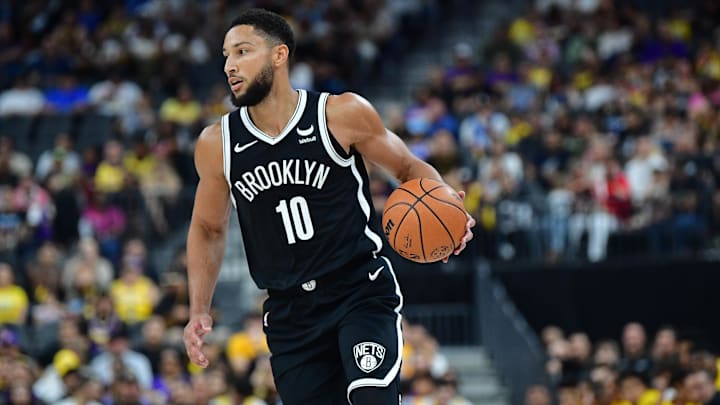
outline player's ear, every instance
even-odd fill
[[[285,44],[280,44],[273,47],[273,64],[277,67],[283,64],[288,62],[289,56],[289,47]]]

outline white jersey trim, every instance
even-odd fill
[[[261,130],[257,128],[250,118],[247,107],[240,107],[240,116],[243,123],[247,130],[257,138],[271,145],[275,145],[285,138],[298,123],[303,115],[307,101],[307,94],[305,90],[299,88],[298,93],[298,102],[295,110],[293,114],[283,130],[278,136],[274,137],[268,135]]]
[[[221,124],[223,159],[223,168],[224,176],[228,185],[230,198],[234,206],[236,207],[236,202],[233,194],[232,185],[230,180],[231,154],[231,139],[229,125],[229,119],[230,113],[221,116]]]
[[[326,104],[329,94],[330,93],[322,93],[319,98],[318,105],[318,117],[320,134],[324,148],[334,162],[343,167],[349,167],[352,163],[352,157],[349,159],[344,158],[338,154],[332,144],[327,124],[326,113]]]
[[[358,183],[357,196],[358,202],[366,218],[365,235],[375,244],[376,248],[373,254],[377,254],[382,248],[382,241],[381,237],[370,229],[369,225],[371,210],[370,204],[363,192],[363,180],[357,168],[355,156],[346,159],[339,155],[332,144],[326,118],[326,104],[329,93],[322,93],[319,98],[318,105],[318,121],[321,139],[326,152],[335,163],[342,167],[350,167],[352,173]]]
[[[387,387],[395,380],[399,373],[402,359],[403,345],[402,331],[401,327],[402,317],[401,313],[404,303],[404,299],[391,262],[386,257],[381,256],[386,262],[393,279],[395,286],[395,292],[399,299],[399,304],[394,310],[397,315],[396,323],[397,335],[397,357],[393,365],[384,378],[380,379],[376,378],[362,378],[351,381],[347,389],[347,400],[352,405],[351,394],[353,390],[364,387]]]

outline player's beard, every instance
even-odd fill
[[[254,106],[260,103],[269,93],[272,87],[274,78],[274,73],[271,64],[268,62],[263,68],[252,83],[249,84],[244,94],[237,96],[231,92],[231,102],[237,107],[250,106]]]

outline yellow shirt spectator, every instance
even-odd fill
[[[521,46],[530,43],[535,37],[535,31],[533,25],[527,19],[523,18],[519,18],[514,20],[509,29],[509,36],[512,41],[516,44]]]
[[[14,284],[14,277],[12,269],[7,263],[0,263],[0,324],[24,324],[29,306],[29,300],[26,292],[20,287]]]
[[[269,349],[264,335],[260,338],[253,339],[247,332],[238,332],[231,336],[228,341],[226,350],[229,359],[231,359],[240,357],[251,360],[262,354],[269,354]]]
[[[28,310],[29,302],[27,294],[21,287],[14,285],[4,287],[0,287],[0,324],[23,324]]]
[[[243,375],[249,371],[249,367],[252,361],[260,356],[270,354],[265,335],[262,328],[262,318],[257,314],[250,314],[246,319],[244,323],[244,330],[233,334],[228,340],[226,347],[226,354],[232,369],[237,375]]]
[[[150,155],[139,157],[134,153],[130,152],[124,158],[123,162],[126,169],[129,173],[140,179],[152,174],[156,167],[157,161],[154,156]]]
[[[110,292],[113,299],[118,317],[125,323],[132,324],[149,319],[152,314],[153,309],[157,292],[155,285],[150,279],[144,276],[140,276],[133,280],[122,279],[117,280],[112,283]]]
[[[160,109],[160,115],[162,119],[168,121],[184,126],[191,125],[195,123],[201,118],[202,108],[199,102],[192,100],[184,101],[174,98],[170,98],[163,102]]]
[[[96,190],[100,192],[109,193],[115,193],[121,191],[124,185],[125,179],[125,171],[123,167],[112,165],[106,162],[100,162],[96,171],[94,181]]]

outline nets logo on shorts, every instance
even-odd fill
[[[385,357],[386,349],[380,344],[372,342],[362,342],[357,344],[353,347],[353,351],[356,363],[359,368],[366,373],[369,373],[378,368],[382,363]]]

